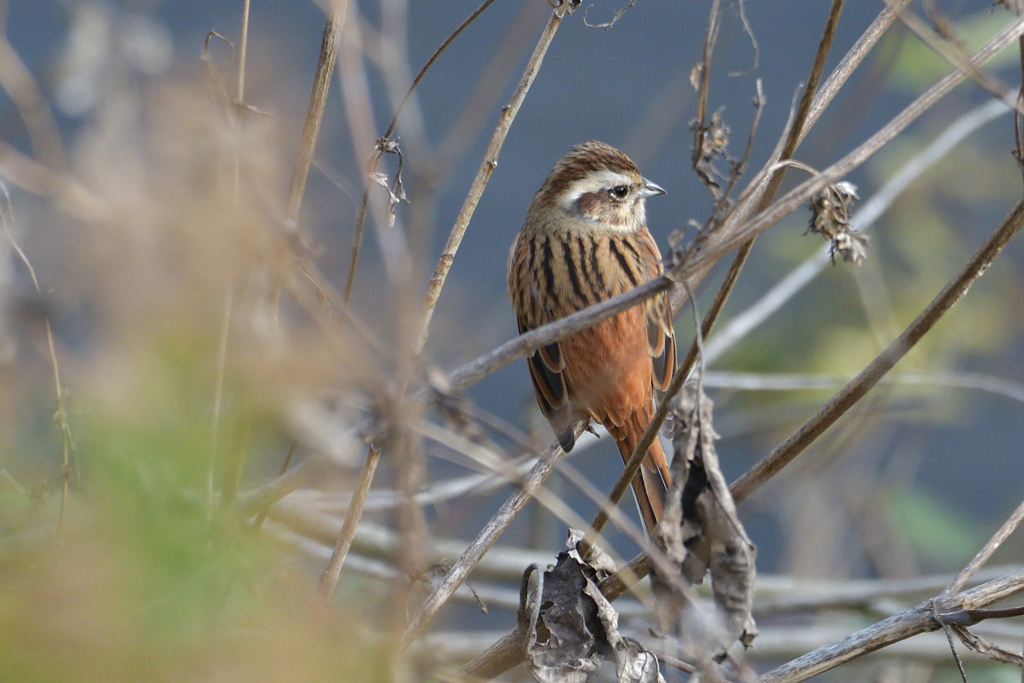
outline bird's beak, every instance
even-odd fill
[[[663,194],[666,192],[663,188],[645,178],[643,181],[643,185],[639,192],[639,197],[646,198]]]

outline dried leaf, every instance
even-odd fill
[[[585,535],[581,530],[570,528],[566,545],[569,549],[569,554],[582,564],[589,565],[595,572],[599,581],[616,572],[616,564],[609,554],[597,545],[592,546],[589,550],[589,558],[585,561],[578,550],[578,545],[583,539]]]
[[[689,75],[689,80],[691,85],[695,91],[699,90],[701,78],[703,71],[703,63],[699,63],[694,66]]]
[[[618,630],[618,614],[598,588],[598,580],[614,572],[615,567],[609,556],[599,549],[591,550],[592,560],[584,562],[577,546],[584,536],[579,530],[571,530],[568,545],[570,549],[559,554],[557,565],[542,573],[536,565],[527,570],[524,579],[520,610],[521,625],[526,631],[526,659],[532,675],[542,683],[562,681],[583,683],[599,670],[604,657],[610,654],[615,659],[618,683],[663,683],[656,657],[637,641],[621,636]]]
[[[721,471],[714,443],[718,437],[712,426],[712,403],[696,383],[689,383],[681,392],[672,423],[674,454],[672,469],[673,484],[664,514],[653,535],[655,541],[681,576],[690,584],[699,584],[710,570],[718,624],[692,623],[686,630],[701,632],[704,641],[692,635],[687,639],[697,644],[698,649],[710,649],[722,656],[736,640],[748,648],[756,635],[756,626],[751,614],[756,551],[738,518],[733,500]],[[677,577],[661,575],[658,567],[652,567],[652,586],[659,598],[663,623],[686,626],[686,620],[704,622],[698,615],[682,614],[693,605],[678,589]]]
[[[378,161],[385,154],[397,154],[399,160],[398,167],[393,181],[389,183],[387,174],[379,172],[373,172],[369,174],[370,180],[384,187],[389,193],[388,218],[388,228],[393,227],[396,220],[396,213],[398,204],[403,201],[408,202],[402,179],[402,172],[404,168],[404,157],[396,141],[380,138],[376,143],[373,161]]]
[[[812,213],[807,233],[819,234],[831,241],[830,255],[834,263],[836,253],[840,255],[844,261],[860,265],[864,258],[869,241],[868,237],[851,228],[850,223],[850,212],[853,202],[859,199],[856,186],[846,181],[826,186],[810,199],[809,206]]]
[[[528,666],[535,680],[541,683],[585,683],[589,676],[599,670],[603,653],[594,634],[594,628],[597,623],[597,609],[592,599],[585,599],[583,593],[587,580],[583,572],[583,566],[566,552],[561,552],[555,567],[543,572],[535,590],[540,596],[530,601],[536,610],[531,616],[526,641],[526,655]]]
[[[594,602],[597,608],[597,614],[604,632],[606,643],[611,649],[616,665],[618,683],[658,683],[663,681],[656,656],[645,648],[636,640],[621,636],[618,630],[618,614],[593,580],[588,580],[584,591]]]
[[[695,133],[694,151],[692,159],[693,168],[705,185],[716,199],[721,197],[721,182],[729,177],[715,166],[715,162],[721,159],[727,161],[734,170],[738,162],[729,156],[727,150],[731,129],[724,122],[721,108],[712,114],[710,122],[705,123],[702,119],[691,121],[691,129]],[[695,71],[691,73],[691,80],[697,72]]]

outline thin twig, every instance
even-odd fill
[[[61,434],[62,446],[61,485],[61,495],[57,525],[57,538],[61,536],[66,513],[69,488],[72,476],[72,469],[70,455],[75,447],[65,400],[65,393],[60,376],[59,366],[56,354],[54,337],[49,316],[45,316],[45,327],[56,395],[56,408],[53,418]],[[9,242],[26,268],[37,294],[41,294],[41,288],[35,270],[28,257],[15,238],[13,231],[14,217],[12,200],[6,184],[0,180],[0,191],[4,195],[0,201],[0,221],[3,225]]]
[[[504,107],[479,169],[454,224],[443,252],[430,280],[417,337],[416,351],[421,351],[425,345],[432,316],[452,263],[480,199],[497,164],[501,149],[516,116],[542,64],[544,56],[564,16],[571,4],[566,2],[553,11],[526,66],[522,77],[509,103]]]
[[[409,87],[407,92],[396,109],[388,128],[382,137],[390,140],[396,129],[402,111],[418,85],[434,63],[456,38],[492,4],[495,0],[486,0],[463,21],[445,40],[434,52],[421,69]]]
[[[323,35],[321,49],[292,177],[288,198],[286,218],[286,229],[294,234],[298,229],[298,216],[311,164],[313,159],[330,83],[336,60],[340,35],[344,22],[348,0],[331,0]]]
[[[946,286],[905,330],[855,378],[790,436],[731,486],[735,501],[740,502],[790,462],[870,390],[963,296],[972,283],[979,278],[1010,239],[1024,224],[1024,202],[1019,202],[998,228],[955,278],[949,282]]]
[[[752,373],[709,371],[705,377],[705,385],[710,387],[746,391],[784,391],[829,389],[845,385],[850,379],[837,375],[784,373]],[[1024,384],[991,375],[976,373],[903,373],[895,376],[886,377],[880,384],[971,389],[982,391],[1009,398],[1024,403]]]
[[[293,439],[291,443],[285,459],[283,462],[279,472],[278,477],[285,476],[297,450],[298,442]],[[258,531],[262,527],[271,506],[267,505],[257,516],[253,523],[253,528]]]
[[[402,638],[402,647],[407,647],[424,629],[456,589],[466,578],[476,564],[532,498],[534,493],[554,469],[556,464],[565,454],[558,445],[554,444],[546,451],[520,484],[520,488],[508,499],[485,526],[441,582],[426,599],[419,613],[411,620]]]
[[[220,425],[220,420],[226,363],[226,357],[230,328],[230,323],[233,304],[233,286],[229,284],[225,296],[221,332],[219,339],[212,411],[212,424],[210,454],[207,472],[205,495],[205,508],[206,518],[208,522],[212,519],[214,506],[214,488],[215,472],[218,456]]]
[[[1024,503],[1023,501],[971,561],[941,593],[939,597],[946,597],[962,589],[963,585],[982,567],[1008,537],[1014,532],[1024,519]]]
[[[1024,572],[1018,572],[967,591],[944,598],[927,601],[911,609],[884,620],[785,664],[759,677],[758,683],[797,683],[834,668],[857,657],[880,649],[918,634],[936,630],[942,627],[935,617],[935,613],[941,613],[980,608],[1000,601],[1024,591]]]
[[[416,88],[434,63],[462,31],[466,28],[492,4],[495,0],[486,0],[463,21],[445,40],[428,59],[415,78],[398,106],[382,139],[389,140],[395,131],[402,111]],[[350,300],[359,258],[371,185],[368,180],[364,180],[364,188],[358,212],[348,273],[342,299],[342,310],[344,311]],[[367,171],[367,179],[377,170],[380,159],[378,155],[372,155]]]
[[[345,558],[350,548],[361,518],[364,503],[375,472],[380,459],[380,449],[372,444],[368,448],[366,458],[344,522],[330,560],[319,581],[319,593],[322,601],[329,602],[333,596]]]

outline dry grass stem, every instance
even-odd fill
[[[278,476],[279,478],[287,473],[298,447],[298,442],[293,439],[279,472]],[[257,515],[253,523],[253,528],[258,531],[262,526],[269,511],[270,505],[261,510]]]
[[[790,462],[863,397],[904,355],[964,296],[971,284],[980,277],[1003,248],[1024,223],[1024,203],[1019,203],[993,234],[953,280],[937,295],[914,321],[870,364],[795,432],[730,487],[737,502],[742,501]]]
[[[1024,503],[1023,501],[971,561],[941,593],[940,598],[948,596],[962,589],[975,573],[981,568],[1003,543],[1018,527],[1024,519]]]
[[[435,51],[420,70],[397,107],[386,132],[379,140],[389,142],[396,129],[401,113],[418,85],[429,70],[441,55],[462,32],[492,4],[495,0],[486,0],[467,17],[445,40]],[[369,199],[370,184],[366,181],[360,202],[348,272],[341,302],[341,309],[343,313],[350,301],[360,254]],[[369,161],[366,176],[372,176],[377,170],[381,156],[375,155]],[[368,104],[369,97],[362,97],[358,100]],[[358,33],[358,28],[354,30]]]
[[[61,472],[61,494],[56,533],[59,539],[62,533],[67,509],[69,489],[73,473],[71,454],[75,448],[65,399],[66,391],[62,384],[52,328],[48,314],[45,319],[46,338],[56,397],[56,408],[53,415],[54,422],[60,432],[62,445]],[[14,223],[13,204],[7,185],[0,180],[0,191],[4,195],[0,200],[0,218],[9,242],[26,268],[37,294],[42,293],[35,270],[27,255],[15,238],[13,230]]]
[[[560,8],[553,10],[529,60],[519,83],[508,104],[504,107],[479,169],[454,224],[441,257],[430,279],[417,336],[417,351],[422,350],[426,342],[433,313],[456,253],[479,201],[497,164],[501,149],[513,122],[542,64],[544,56],[555,35],[560,24],[571,3],[563,3]]]
[[[237,103],[240,107],[244,107],[245,97],[245,88],[248,40],[250,9],[251,0],[243,0],[243,5],[241,29],[240,34],[237,71],[237,84],[236,91]]]
[[[1024,572],[1019,572],[954,595],[927,601],[911,609],[877,623],[770,671],[758,678],[758,683],[797,683],[822,673],[863,655],[883,648],[921,633],[938,630],[942,626],[936,619],[936,614],[977,609],[993,604],[1024,591]]]
[[[424,629],[480,560],[532,498],[535,492],[552,472],[565,453],[554,443],[543,455],[520,484],[518,489],[502,506],[482,529],[474,541],[461,556],[439,585],[434,589],[425,601],[420,611],[410,622],[402,638],[402,646],[407,647]],[[583,430],[581,425],[577,432]]]
[[[215,473],[218,457],[218,453],[220,429],[220,418],[223,395],[225,370],[233,304],[233,286],[229,284],[225,295],[221,329],[218,346],[212,414],[212,423],[210,445],[210,455],[206,479],[205,504],[206,516],[208,521],[212,520],[214,505]]]
[[[316,144],[338,51],[340,36],[344,23],[348,0],[330,0],[319,58],[292,176],[288,197],[286,215],[287,220],[286,229],[294,234],[298,229],[298,216],[310,168],[314,157]]]
[[[373,445],[368,448],[366,458],[343,525],[329,562],[319,581],[319,595],[325,603],[332,599],[343,565],[360,522],[364,503],[380,458],[380,449]]]
[[[0,37],[0,85],[12,100],[27,131],[32,149],[36,157],[51,170],[59,173],[67,169],[60,134],[49,104],[28,68],[8,40],[5,27],[4,33]]]

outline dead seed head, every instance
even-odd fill
[[[864,259],[869,239],[850,227],[850,213],[853,202],[859,199],[856,186],[851,183],[844,181],[827,186],[811,198],[809,205],[812,214],[807,232],[818,234],[831,241],[830,254],[834,263],[835,255],[839,254],[845,262],[850,262],[859,266]]]

